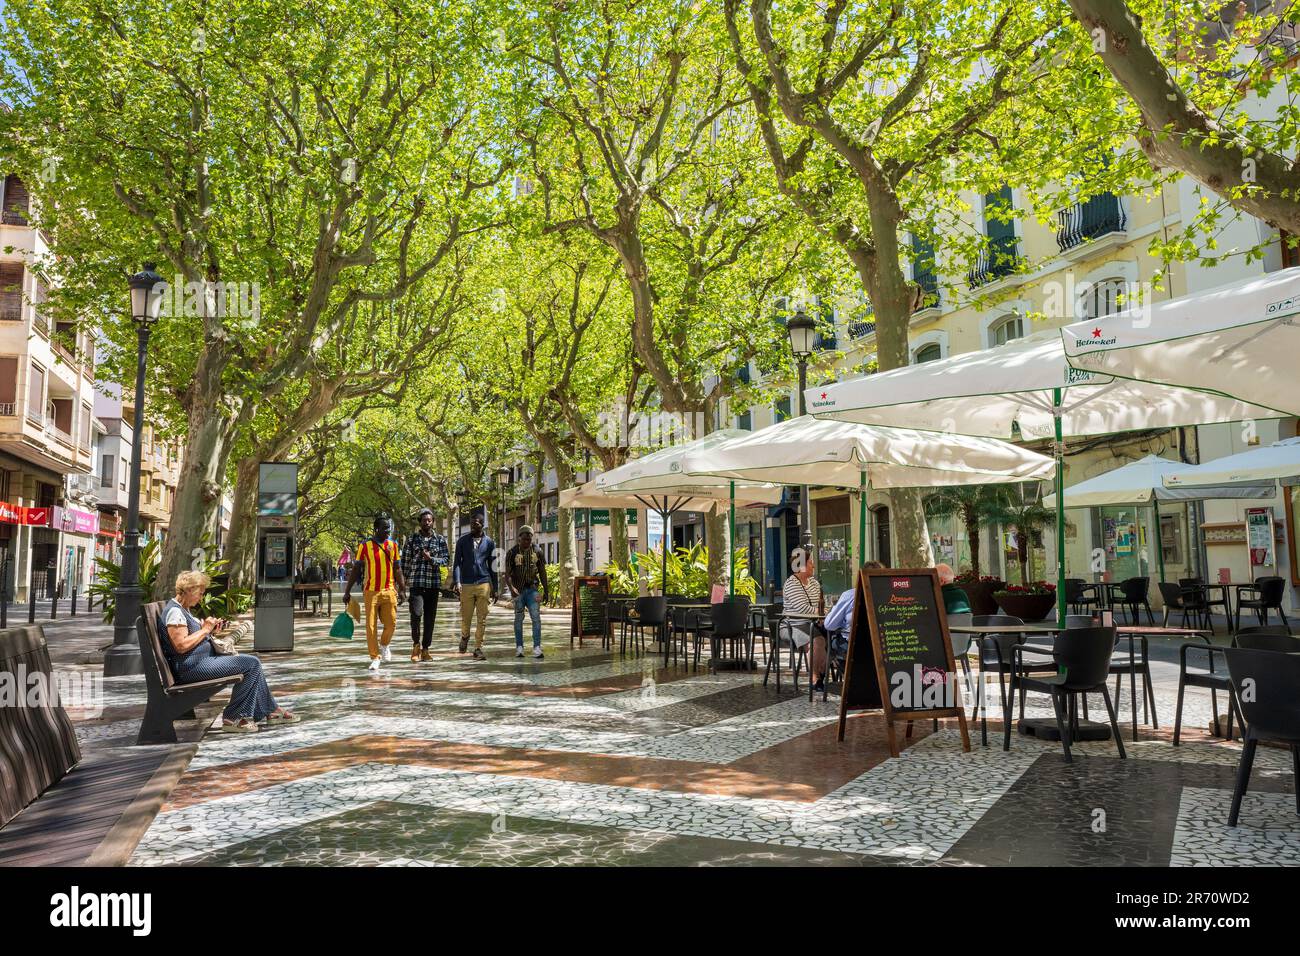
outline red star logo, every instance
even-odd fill
[[[1100,338],[1102,334],[1102,330],[1097,326],[1092,332],[1092,337],[1096,338]]]
[[[827,392],[823,391],[821,394],[821,399],[825,400],[827,397]]]

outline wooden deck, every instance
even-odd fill
[[[166,761],[180,749],[192,752],[192,745],[119,748],[89,753],[60,781],[0,830],[0,866],[84,866],[141,795]]]

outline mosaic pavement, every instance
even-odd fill
[[[1209,692],[1189,689],[1182,746],[1170,744],[1175,687],[1166,668],[1156,674],[1160,728],[1144,724],[1132,742],[1126,686],[1119,707],[1130,760],[1120,760],[1112,742],[1080,744],[1073,765],[1063,764],[1059,746],[1014,734],[1010,753],[1001,751],[1001,720],[989,719],[990,747],[980,747],[978,721],[971,722],[973,753],[963,755],[955,722],[917,722],[901,758],[890,760],[879,716],[852,717],[844,744],[835,739],[839,703],[762,685],[762,674],[662,667],[662,655],[620,657],[592,643],[570,650],[565,617],[547,615],[544,661],[515,659],[509,614],[494,607],[485,663],[455,653],[457,614],[442,608],[432,663],[410,664],[407,620],[400,620],[393,661],[375,676],[367,672],[364,640],[331,640],[324,619],[299,619],[295,652],[262,656],[274,692],[304,717],[300,725],[249,735],[207,733],[194,760],[132,856],[132,865],[1234,865],[1300,865],[1300,826],[1289,752],[1261,747],[1238,829],[1225,827],[1239,746],[1209,736]],[[105,713],[77,730],[87,740],[114,741],[134,734],[139,689],[130,679],[105,681]],[[1031,715],[1046,714],[1045,701],[1029,698]]]

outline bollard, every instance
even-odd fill
[[[28,605],[29,609],[28,616],[28,623],[35,623],[36,602],[34,592],[29,595]]]
[[[56,591],[51,599],[51,610],[50,615],[51,621],[57,617],[57,612],[58,596]]]
[[[76,587],[72,588],[71,601],[71,607],[70,616],[76,616],[77,614],[78,592]]]

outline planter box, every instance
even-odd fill
[[[993,581],[966,583],[962,582],[956,582],[966,593],[970,602],[973,614],[982,615],[998,613],[998,604],[994,597],[994,593],[1001,590],[1007,585],[1004,581]]]
[[[1025,622],[1036,622],[1045,618],[1056,605],[1056,597],[1054,593],[1034,594],[1000,591],[993,596],[1003,613],[1019,618]]]

